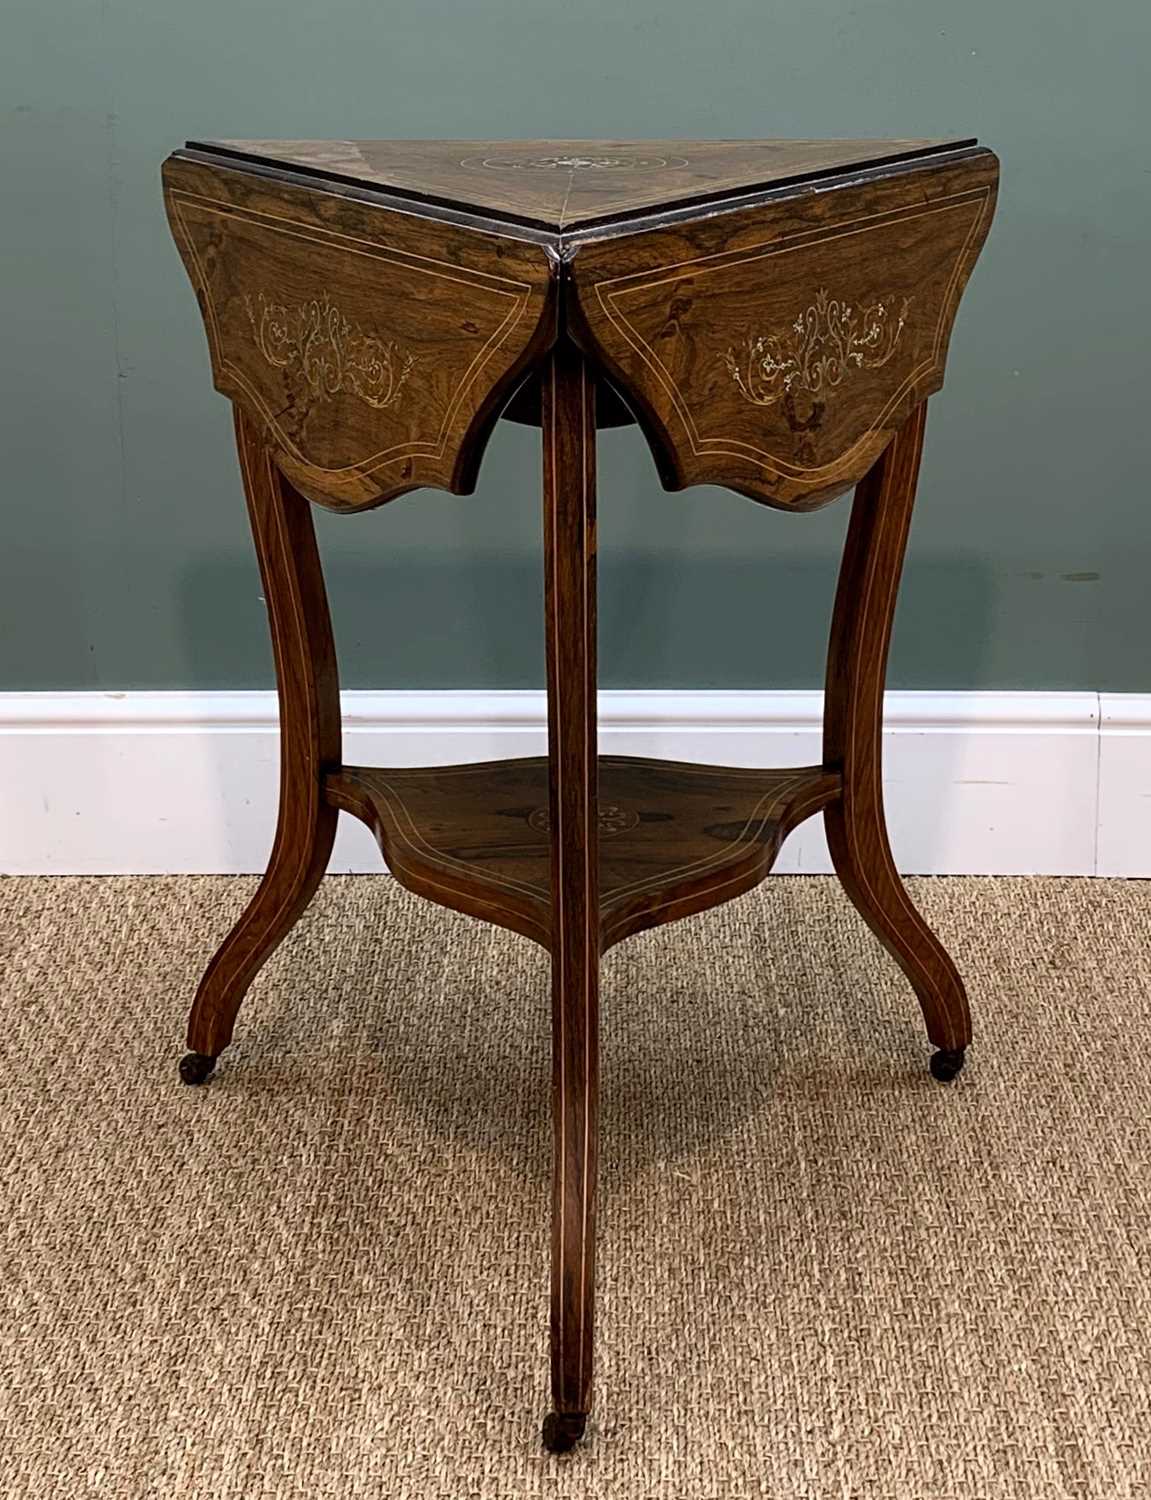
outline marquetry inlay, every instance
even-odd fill
[[[373,408],[382,409],[393,404],[406,383],[416,360],[412,354],[400,352],[394,343],[363,333],[331,300],[328,294],[293,305],[273,300],[260,291],[254,299],[246,292],[243,300],[259,352],[269,364],[282,369],[297,368],[316,397],[327,398],[345,392],[353,393]]]
[[[613,804],[608,804],[598,808],[598,829],[601,837],[609,837],[630,830],[639,824],[639,815],[634,810]],[[549,806],[544,805],[535,809],[528,817],[528,824],[538,831],[548,833],[551,827]]]
[[[740,350],[730,348],[723,357],[731,377],[746,400],[757,406],[771,406],[782,398],[802,392],[814,396],[833,390],[853,371],[883,367],[893,356],[908,319],[912,299],[887,297],[859,308],[846,299],[833,297],[821,287],[813,303],[797,315],[790,327],[778,333],[749,335]]]
[[[686,158],[605,154],[597,156],[563,155],[544,155],[529,157],[502,157],[466,158],[461,161],[461,166],[500,171],[511,170],[533,172],[568,171],[654,171],[673,168],[682,168],[688,165]]]

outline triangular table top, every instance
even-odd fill
[[[764,188],[826,177],[970,146],[971,140],[905,140],[611,141],[599,140],[524,141],[332,140],[188,142],[190,149],[226,155],[300,175],[368,187],[476,212],[491,218],[531,224],[556,231],[620,219],[688,203],[704,203]]]

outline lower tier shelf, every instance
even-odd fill
[[[749,890],[768,874],[786,833],[840,794],[841,776],[817,766],[782,770],[750,770],[608,755],[599,759],[599,877],[603,950],[633,933],[708,909]],[[551,947],[550,842],[547,758],[527,758],[458,766],[391,770],[346,767],[325,777],[325,795],[331,804],[364,820],[373,830],[392,873],[408,888],[438,903],[509,928]]]

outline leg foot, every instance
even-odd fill
[[[940,1049],[932,1055],[929,1065],[932,1076],[938,1081],[944,1083],[952,1081],[962,1069],[965,1059],[965,1049]]]
[[[206,1082],[215,1069],[216,1057],[196,1052],[189,1052],[179,1062],[179,1076],[186,1085],[198,1085]]]
[[[570,1451],[583,1437],[586,1423],[586,1415],[581,1413],[561,1413],[553,1411],[548,1414],[543,1423],[542,1436],[543,1445],[547,1451],[558,1454]]]

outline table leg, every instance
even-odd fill
[[[184,1082],[201,1083],[210,1075],[219,1054],[230,1041],[238,1009],[257,972],[303,912],[323,876],[332,848],[339,812],[323,798],[322,775],[340,764],[341,732],[338,675],[326,597],[309,504],[277,470],[257,425],[236,407],[237,446],[270,623],[278,687],[281,739],[279,817],[268,868],[253,898],[209,964],[199,986],[189,1019],[188,1052],[179,1069]]]
[[[920,403],[857,489],[837,590],[827,670],[823,761],[842,770],[843,794],[823,811],[833,865],[855,906],[906,974],[919,998],[930,1040],[938,1049],[930,1066],[935,1077],[946,1082],[959,1071],[972,1032],[964,986],[950,957],[913,904],[895,868],[887,836],[882,789],[882,723],[884,683],[893,616],[914,500],[924,433],[926,403]]]
[[[554,1148],[551,1331],[553,1409],[544,1423],[544,1443],[552,1452],[566,1451],[582,1436],[591,1399],[598,1091],[598,989],[600,942],[598,871],[595,610],[595,383],[578,351],[563,345],[550,356],[543,380],[544,530],[549,731],[549,782],[551,841]]]

